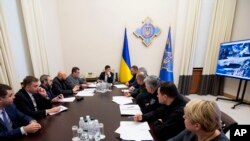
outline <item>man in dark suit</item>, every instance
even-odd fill
[[[52,108],[52,102],[57,102],[59,101],[59,97],[56,97],[51,100],[47,98],[47,96],[46,92],[43,88],[39,87],[38,83],[38,79],[32,76],[28,76],[24,78],[23,83],[23,88],[19,90],[15,96],[16,97],[14,101],[14,102],[19,110],[28,115],[34,118],[42,118],[47,116],[48,114],[57,112],[61,109],[60,108],[59,106],[55,107]]]
[[[135,65],[134,65],[130,68],[131,74],[134,76],[125,84],[130,87],[136,85],[136,75],[138,71],[138,67]]]
[[[108,65],[105,66],[105,71],[100,74],[99,79],[100,80],[110,83],[113,83],[114,75],[111,71],[111,67]]]
[[[67,74],[63,71],[59,71],[57,76],[53,79],[52,90],[55,95],[58,95],[63,94],[64,97],[71,96],[76,93],[78,92],[79,88],[79,86],[77,85],[72,88],[68,87],[66,83]]]
[[[10,86],[4,84],[0,84],[0,140],[2,141],[6,141],[12,139],[14,139],[22,135],[25,135],[29,133],[34,133],[38,131],[41,127],[42,126],[30,117],[24,114],[17,109],[13,103],[14,95]]]
[[[147,121],[151,124],[152,130],[157,139],[161,141],[165,141],[168,139],[173,137],[178,134],[183,130],[185,129],[184,121],[183,117],[184,113],[184,108],[186,104],[186,102],[183,97],[179,94],[177,89],[173,82],[165,82],[161,84],[161,85],[158,89],[158,94],[157,96],[160,104],[163,104],[155,110],[144,114],[142,115],[139,114],[134,116],[134,120],[137,121]]]
[[[140,106],[142,113],[147,113],[153,111],[159,107],[160,105],[160,104],[157,97],[157,91],[160,85],[160,80],[157,76],[151,75],[149,76],[147,76],[144,80],[145,85],[147,92],[148,93],[143,93],[137,96],[136,99],[138,105]],[[144,72],[140,72],[138,73],[142,73]]]
[[[47,92],[47,97],[51,100],[56,97],[52,91],[52,80],[50,76],[45,74],[41,76],[40,79],[41,85],[39,86],[43,88],[44,90],[45,88],[46,94]],[[62,94],[61,94],[57,96],[60,98],[64,98]]]

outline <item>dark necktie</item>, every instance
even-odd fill
[[[7,129],[10,130],[11,130],[10,122],[7,117],[7,115],[5,109],[3,109],[2,112],[3,120]]]

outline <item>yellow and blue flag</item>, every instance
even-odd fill
[[[124,83],[129,81],[132,77],[132,75],[130,69],[131,65],[130,62],[130,58],[128,46],[127,34],[126,33],[126,27],[125,29],[125,33],[124,38],[123,49],[121,61],[120,66],[120,72],[119,74],[120,82],[124,82]]]
[[[174,81],[173,72],[173,61],[172,52],[171,35],[171,28],[169,28],[168,36],[165,48],[163,57],[161,67],[160,73],[160,77],[161,81],[165,81],[172,82]]]

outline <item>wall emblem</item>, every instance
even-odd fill
[[[138,37],[139,37],[143,40],[143,44],[148,47],[151,43],[154,37],[155,37],[159,35],[161,31],[160,30],[157,26],[155,26],[151,23],[151,19],[150,18],[146,18],[144,22],[143,23],[142,27],[135,29],[137,30],[133,33]]]

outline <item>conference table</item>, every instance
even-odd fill
[[[119,137],[120,135],[114,132],[120,125],[120,121],[131,121],[132,119],[125,116],[121,116],[119,108],[119,105],[112,101],[112,96],[118,96],[122,95],[121,89],[113,87],[111,92],[101,93],[97,93],[91,97],[84,97],[84,100],[79,101],[75,100],[75,102],[67,103],[60,104],[68,108],[68,110],[52,116],[47,117],[37,121],[42,125],[42,129],[38,132],[34,134],[30,134],[26,136],[21,137],[18,141],[72,141],[72,125],[79,125],[79,118],[82,116],[90,115],[90,117],[98,119],[100,123],[104,123],[104,133],[106,137],[103,141],[112,141],[121,140]]]

